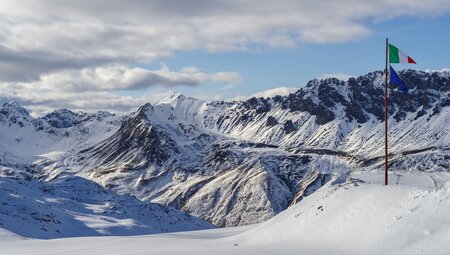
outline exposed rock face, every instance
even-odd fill
[[[270,127],[274,126],[278,124],[278,122],[273,116],[269,116],[267,119],[266,124],[266,126]]]
[[[5,103],[0,109],[0,119],[2,122],[7,123],[10,125],[16,124],[20,127],[24,127],[26,123],[29,123],[32,119],[32,118],[27,110],[18,103],[14,101],[11,102],[7,103]]]
[[[78,125],[83,122],[85,122],[94,119],[101,120],[115,115],[107,112],[101,111],[94,114],[79,112],[76,113],[66,109],[59,109],[61,110],[56,110],[42,117],[47,123],[56,128],[67,128]]]
[[[287,135],[288,134],[294,132],[296,130],[293,123],[292,124],[292,120],[288,120],[284,123],[283,128],[283,129]]]
[[[80,163],[87,162],[92,166],[96,166],[100,170],[100,174],[104,172],[114,171],[116,165],[127,161],[126,165],[119,171],[123,171],[151,166],[153,164],[160,166],[170,158],[171,154],[179,152],[176,144],[169,136],[164,133],[159,131],[148,123],[147,115],[150,105],[145,105],[140,108],[135,116],[124,121],[117,132],[106,140],[92,147],[80,151],[81,157],[78,159]]]

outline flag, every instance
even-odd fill
[[[389,44],[389,63],[403,63],[416,64],[416,62],[410,57],[401,51],[396,47],[391,44]]]
[[[390,73],[389,71],[390,77],[390,84],[399,86],[399,88],[405,95],[408,94],[408,89],[404,83],[400,78],[391,65],[390,68]]]

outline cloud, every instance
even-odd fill
[[[131,68],[123,65],[112,65],[93,68],[86,68],[79,70],[66,70],[41,76],[39,81],[34,83],[26,84],[28,86],[37,86],[48,89],[66,92],[69,91],[75,92],[80,91],[98,91],[121,90],[141,90],[156,86],[171,87],[179,85],[192,86],[197,86],[207,82],[215,82],[238,83],[243,79],[238,72],[226,72],[206,73],[201,71],[195,67],[190,67],[184,68],[178,72],[172,71],[164,64],[160,70],[152,70],[136,67]]]
[[[450,2],[446,0],[389,0],[359,1],[361,0],[323,1],[293,0],[275,1],[262,4],[256,0],[241,1],[235,0],[219,0],[215,1],[201,0],[186,1],[180,0],[167,1],[163,0],[146,1],[142,0],[118,1],[99,0],[95,1],[82,0],[72,1],[40,0],[3,0],[0,6],[0,68],[0,81],[20,81],[38,78],[42,74],[70,68],[90,68],[108,64],[118,64],[132,66],[163,59],[180,51],[203,50],[212,52],[221,51],[243,51],[259,45],[274,47],[294,47],[302,43],[328,43],[352,41],[368,36],[372,33],[368,24],[378,21],[407,15],[414,16],[427,16],[438,15],[450,11]]]
[[[236,72],[206,72],[191,66],[177,71],[164,67],[158,70],[150,70],[140,67],[176,55],[180,52],[197,50],[211,52],[247,51],[264,47],[279,47],[288,48],[307,43],[338,43],[357,40],[371,35],[370,23],[403,16],[425,17],[444,14],[450,10],[450,0],[375,0],[371,1],[351,0],[334,1],[284,0],[261,3],[257,0],[191,0],[151,0],[110,1],[106,0],[38,0],[2,0],[0,7],[0,97],[4,100],[15,99],[31,107],[37,114],[61,107],[90,111],[101,109],[123,112],[143,104],[149,100],[149,96],[125,96],[118,92],[123,90],[138,92],[150,87],[171,88],[178,85],[191,86],[214,83],[236,84],[243,78]],[[204,96],[208,98],[216,97],[223,92]]]
[[[450,68],[446,67],[439,69],[425,69],[424,71],[429,73],[438,72],[450,72]]]
[[[319,79],[336,78],[340,80],[346,81],[350,78],[354,77],[356,76],[344,73],[336,73],[332,74],[324,74],[320,75]]]
[[[166,93],[161,92],[135,97],[121,95],[120,92],[136,90],[141,91],[150,87],[165,88],[181,85],[190,86],[199,86],[206,83],[213,84],[217,83],[228,84],[238,83],[243,79],[237,72],[224,72],[206,73],[195,67],[187,67],[177,71],[171,71],[164,63],[160,70],[152,70],[136,67],[131,68],[121,65],[115,65],[90,68],[65,70],[42,75],[38,81],[24,82],[8,82],[0,83],[0,101],[6,101],[15,100],[30,108],[34,116],[41,115],[57,108],[66,108],[90,112],[100,110],[104,110],[121,113],[127,112],[148,102],[154,102]]]
[[[2,90],[0,93],[0,103],[7,102],[13,100],[18,102],[29,110],[33,116],[41,116],[56,109],[67,108],[75,111],[94,112],[100,110],[104,110],[120,114],[125,113],[142,105],[149,101],[146,97],[138,97],[124,96],[106,92],[61,93],[24,90],[5,90],[4,86],[0,86]]]
[[[284,96],[288,95],[298,90],[299,90],[299,88],[289,87],[278,87],[276,88],[270,89],[253,94],[251,97],[261,97],[268,98],[273,97],[277,95]]]
[[[235,97],[231,100],[240,101],[242,101],[247,100],[253,97],[260,98],[270,98],[278,95],[283,96],[285,96],[295,92],[295,91],[299,90],[299,88],[291,87],[276,87],[278,88],[274,88],[266,90],[249,95],[243,95]]]

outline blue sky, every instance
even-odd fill
[[[261,4],[260,0],[151,0],[110,1],[106,0],[69,0],[65,1],[43,0],[3,0],[0,6],[0,95],[0,103],[16,100],[37,116],[62,108],[91,112],[101,110],[123,113],[128,112],[148,102],[154,103],[172,91],[206,100],[225,100],[244,99],[254,95],[265,96],[288,92],[304,86],[311,79],[333,76],[344,77],[360,75],[384,68],[385,38],[389,37],[392,43],[415,59],[419,65],[399,66],[395,68],[440,69],[449,67],[450,36],[448,32],[450,21],[450,0],[444,0],[320,0],[280,0]]]
[[[372,30],[372,34],[365,38],[343,43],[306,44],[291,48],[282,48],[260,47],[243,52],[209,53],[205,51],[193,51],[177,52],[175,56],[162,60],[172,69],[177,70],[189,65],[193,65],[203,70],[211,72],[223,70],[231,70],[239,72],[243,77],[243,81],[228,90],[226,85],[203,84],[204,86],[195,88],[182,86],[177,86],[171,90],[193,96],[217,92],[224,93],[225,98],[233,98],[242,95],[250,95],[265,90],[282,86],[293,87],[303,87],[310,79],[319,78],[329,75],[348,75],[353,76],[362,75],[369,72],[383,69],[385,64],[385,37],[389,38],[390,42],[412,57],[419,64],[415,65],[397,65],[393,67],[399,70],[408,68],[420,70],[430,69],[437,70],[449,67],[450,45],[450,35],[448,31],[450,23],[450,14],[436,17],[404,17],[383,21],[366,23]],[[154,69],[159,67],[160,63],[154,63],[145,67]],[[166,88],[153,88],[148,90],[160,92]]]

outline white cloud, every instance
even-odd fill
[[[354,77],[356,76],[344,73],[336,73],[332,74],[322,74],[319,78],[319,79],[336,78],[340,80],[346,81],[350,78]]]
[[[278,88],[274,88],[255,93],[251,95],[243,95],[234,97],[232,100],[238,101],[242,101],[247,100],[253,97],[260,98],[270,98],[278,95],[282,96],[286,96],[298,90],[299,90],[299,88],[291,87],[276,87]]]
[[[284,96],[288,95],[298,90],[299,90],[299,88],[289,87],[278,87],[276,88],[270,89],[253,94],[251,97],[262,97],[266,98],[269,97],[273,97],[277,95]]]
[[[296,42],[292,37],[285,35],[275,35],[275,36],[268,38],[268,45],[272,47],[279,47],[288,48],[292,48],[296,46]]]
[[[152,1],[134,0],[127,1],[85,0],[70,1],[40,0],[3,0],[0,6],[0,66],[9,68],[0,68],[0,80],[23,80],[37,78],[43,73],[47,73],[58,69],[95,67],[99,65],[111,64],[134,65],[151,62],[187,50],[228,51],[247,50],[256,45],[264,45],[272,47],[294,47],[301,43],[327,43],[351,41],[370,35],[369,23],[406,15],[417,16],[439,15],[450,10],[450,2],[446,0],[430,0],[425,2],[421,0],[375,0],[371,1],[351,0],[334,1],[282,0],[262,3],[256,0],[241,1],[235,0],[219,0],[215,1],[199,0],[191,1],[175,0],[171,1],[157,0]]]
[[[112,65],[93,68],[86,68],[79,70],[68,70],[42,75],[39,81],[27,84],[27,86],[37,86],[44,88],[60,91],[97,91],[120,90],[139,90],[157,86],[170,87],[179,85],[192,86],[197,86],[207,82],[212,82],[239,83],[242,79],[239,73],[233,72],[226,72],[206,73],[201,71],[195,67],[187,67],[177,72],[169,70],[164,64],[160,70],[152,70],[136,67],[132,68],[122,65]]]
[[[152,87],[166,88],[178,85],[197,86],[207,83],[218,83],[231,84],[240,82],[243,78],[236,72],[226,72],[206,73],[195,67],[184,68],[179,71],[172,71],[164,64],[160,70],[151,70],[140,68],[131,68],[120,65],[93,68],[86,68],[79,70],[68,70],[42,75],[39,80],[30,82],[8,82],[0,83],[0,101],[15,100],[30,108],[34,115],[40,115],[58,108],[66,108],[90,112],[100,110],[104,110],[121,113],[138,107],[148,102],[155,102],[168,93],[164,92],[150,93],[138,97],[122,96],[114,91],[133,90],[141,90]]]
[[[179,0],[132,0],[128,1],[86,0],[20,0],[2,0],[0,7],[0,97],[4,99],[15,99],[32,107],[37,113],[63,107],[90,111],[100,109],[116,111],[127,111],[148,101],[152,96],[133,97],[120,95],[114,92],[118,90],[141,90],[152,86],[171,87],[178,85],[195,86],[207,83],[225,83],[231,86],[242,79],[238,72],[206,72],[190,66],[176,72],[164,67],[158,70],[149,70],[137,67],[175,55],[181,51],[199,50],[212,52],[223,51],[244,51],[261,46],[276,47],[295,47],[303,43],[332,43],[358,40],[371,34],[370,23],[407,15],[417,17],[440,15],[450,10],[450,0],[375,0],[371,1],[351,0],[326,0],[320,1],[298,0],[284,0],[263,2],[256,0],[195,0],[191,1]],[[204,97],[213,98],[221,96],[221,92]]]
[[[450,68],[446,67],[439,69],[425,69],[424,71],[429,73],[438,72],[450,72]]]
[[[28,109],[33,116],[40,116],[56,109],[65,108],[77,111],[94,112],[100,110],[104,110],[116,113],[124,113],[136,108],[148,102],[147,97],[140,97],[136,98],[128,96],[117,95],[109,92],[93,92],[71,93],[67,93],[22,89],[17,89],[17,87],[5,86],[4,84],[0,86],[2,90],[0,93],[0,102],[5,102],[13,100],[17,101]],[[8,91],[5,87],[9,87]]]

